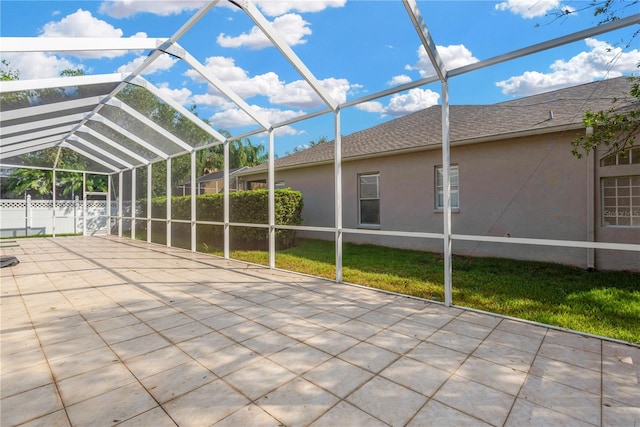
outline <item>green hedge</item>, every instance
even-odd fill
[[[268,190],[252,190],[233,192],[229,194],[230,209],[230,222],[261,224],[268,224]],[[303,198],[301,192],[288,189],[277,189],[275,193],[275,224],[280,225],[300,225],[302,221]],[[224,222],[224,197],[223,193],[201,195],[196,197],[197,221],[207,221]],[[234,248],[265,248],[268,241],[268,230],[264,228],[242,227],[231,227],[230,234]],[[172,197],[172,219],[190,220],[191,216],[191,196]],[[223,227],[210,227],[205,231],[199,232],[198,241],[213,246],[219,246],[223,239]],[[296,233],[292,230],[276,230],[278,248],[287,248],[293,245]],[[166,218],[166,200],[165,196],[152,199],[152,217],[157,218]],[[141,200],[139,205],[142,217],[146,217],[146,201]]]

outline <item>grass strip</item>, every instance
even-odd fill
[[[453,303],[458,305],[636,343],[640,343],[640,273],[612,271],[591,272],[560,264],[493,258],[453,256]],[[345,243],[343,247],[343,281],[433,300],[444,301],[443,262],[440,254],[367,245],[357,245]],[[296,247],[276,252],[276,266],[283,269],[335,280],[335,250],[333,241],[311,240],[300,240]],[[231,258],[268,266],[268,253],[264,251],[232,251]]]

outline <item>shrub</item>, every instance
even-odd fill
[[[268,190],[253,190],[232,192],[229,196],[230,210],[230,222],[253,224],[268,224]],[[302,221],[303,198],[301,192],[288,189],[277,189],[275,193],[275,224],[280,225],[300,225]],[[202,195],[196,196],[196,210],[198,214],[197,221],[224,222],[224,197],[223,193]],[[268,241],[268,230],[264,228],[244,227],[231,227],[230,234],[234,248],[266,248]],[[173,219],[190,219],[191,201],[191,196],[177,196],[172,198],[171,215]],[[209,227],[199,233],[199,242],[214,246],[220,246],[223,240],[223,227]],[[293,245],[296,234],[294,230],[276,230],[277,244],[279,248],[287,248]],[[166,218],[166,196],[152,199],[152,218]],[[141,199],[139,208],[141,216],[146,216],[146,201]]]

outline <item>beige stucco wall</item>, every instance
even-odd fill
[[[452,232],[458,234],[573,240],[588,241],[587,212],[590,203],[587,196],[588,164],[594,157],[578,160],[570,152],[573,133],[549,135],[540,135],[512,140],[452,147],[451,162],[459,166],[460,193],[460,210],[452,214]],[[343,162],[343,228],[358,228],[358,173],[380,173],[381,230],[431,232],[442,232],[442,214],[434,209],[434,183],[435,167],[442,164],[440,150],[431,150],[399,155]],[[286,185],[303,193],[305,206],[303,213],[304,225],[334,226],[334,169],[333,164],[276,172],[276,181],[285,181]],[[479,256],[494,256],[555,262],[587,268],[587,249],[470,242],[456,240],[453,244],[454,253]],[[344,233],[345,241],[442,252],[442,241],[437,239],[399,238]],[[599,214],[599,168],[595,167],[594,207],[595,235],[597,240],[630,243],[640,243],[640,229],[604,229]],[[596,251],[596,269],[640,269],[640,255],[631,252]],[[330,233],[322,235],[312,234],[314,238],[333,238]]]

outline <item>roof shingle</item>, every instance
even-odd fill
[[[488,139],[499,139],[525,132],[570,129],[581,126],[583,114],[588,110],[596,111],[611,109],[614,97],[619,100],[615,106],[619,109],[637,105],[637,99],[629,97],[632,82],[627,76],[599,81],[489,105],[450,105],[450,140],[452,144]],[[441,105],[436,105],[349,135],[342,138],[342,156],[344,160],[363,156],[382,155],[396,151],[425,148],[441,144]],[[334,142],[330,141],[276,160],[275,169],[299,166],[332,161],[334,157]],[[267,163],[243,171],[243,175],[267,170]]]

